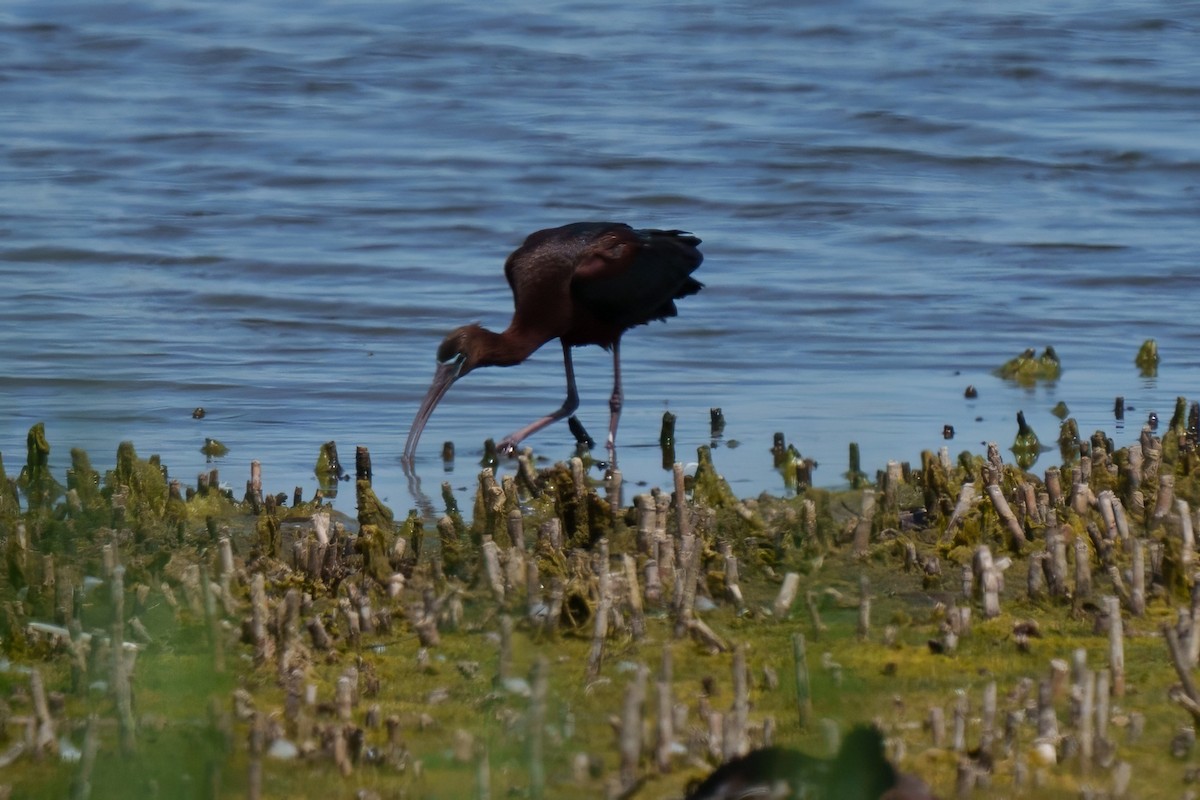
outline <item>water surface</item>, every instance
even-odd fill
[[[840,483],[850,441],[859,441],[867,471],[948,443],[954,453],[1012,441],[1018,409],[1048,441],[1059,427],[1049,408],[1064,400],[1086,435],[1097,429],[1126,443],[1151,409],[1167,416],[1177,395],[1200,397],[1196,222],[1200,217],[1200,4],[910,2],[663,4],[616,6],[594,2],[456,4],[334,3],[316,9],[267,0],[234,4],[42,0],[7,4],[0,12],[0,445],[10,476],[23,464],[27,428],[45,420],[58,471],[78,445],[111,468],[118,442],[130,439],[186,481],[208,467],[199,448],[207,436],[228,444],[221,475],[239,488],[259,458],[269,491],[314,490],[312,470],[320,443],[334,439],[349,464],[357,444],[371,449],[378,492],[401,511],[413,503],[398,465],[405,432],[433,371],[435,346],[448,330],[469,320],[502,329],[512,308],[502,261],[529,231],[586,218],[692,230],[704,240],[703,293],[680,302],[680,318],[636,330],[622,343],[626,397],[619,458],[627,481],[664,483],[657,440],[662,411],[675,412],[681,459],[709,441],[709,407],[722,407],[728,424],[714,457],[739,494],[783,490],[767,453],[776,430],[818,463],[817,483]],[[502,436],[562,402],[560,350],[551,344],[520,368],[477,371],[453,389],[427,428],[416,469],[427,487],[473,485],[482,439]],[[606,427],[611,359],[596,348],[577,353],[583,422],[597,435]],[[990,374],[1023,348],[1050,345],[1065,367],[1058,383],[1024,390]],[[1157,379],[1143,379],[1132,364],[1138,345],[1156,337],[1164,360]],[[573,452],[563,425],[530,441],[551,459]],[[440,442],[453,439],[460,454],[447,473],[439,459]],[[1118,394],[1132,407],[1124,428],[1111,415]]]

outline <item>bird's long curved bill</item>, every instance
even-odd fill
[[[412,462],[422,431],[437,405],[459,375],[460,365],[456,363],[438,364],[438,366],[431,385],[418,410],[410,429],[404,450],[403,459],[408,462]]]

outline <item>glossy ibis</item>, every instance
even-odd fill
[[[514,296],[514,314],[508,327],[498,334],[473,323],[454,329],[437,348],[437,369],[432,383],[414,419],[404,451],[404,462],[411,463],[422,431],[437,404],[454,382],[478,367],[519,365],[545,343],[557,338],[562,346],[567,388],[566,399],[558,409],[507,436],[498,445],[499,452],[511,453],[522,440],[549,424],[572,415],[579,405],[570,348],[597,344],[613,353],[614,386],[610,400],[610,420],[607,443],[610,457],[615,459],[615,438],[623,397],[620,372],[619,345],[622,334],[631,327],[677,315],[675,300],[698,292],[703,286],[690,275],[701,264],[700,239],[680,230],[635,229],[625,224],[609,222],[580,222],[532,233],[505,262],[505,275]]]
[[[749,798],[768,800],[925,800],[936,800],[928,786],[916,776],[898,772],[885,756],[883,735],[876,728],[862,726],[854,729],[846,736],[836,756],[831,760],[817,758],[789,749],[777,747],[761,748],[721,766],[688,793],[687,800],[743,800]]]

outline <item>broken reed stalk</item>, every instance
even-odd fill
[[[53,718],[50,712],[41,671],[37,669],[31,669],[29,682],[31,698],[33,702],[34,712],[33,723],[34,727],[33,748],[34,757],[39,760],[46,755],[52,754],[56,751],[58,742]]]
[[[1095,694],[1096,698],[1095,715],[1096,720],[1095,731],[1096,738],[1100,741],[1107,741],[1110,706],[1111,690],[1110,671],[1106,669],[1096,670],[1096,681]]]
[[[903,481],[903,467],[898,461],[888,460],[885,467],[884,478],[884,505],[887,510],[892,511],[898,510],[898,498],[899,488]]]
[[[643,608],[642,593],[638,580],[637,566],[636,561],[632,555],[625,553],[622,558],[630,615],[630,630],[635,641],[639,641],[644,638],[646,632],[645,619]]]
[[[91,792],[91,778],[99,748],[98,719],[94,714],[89,716],[85,731],[79,770],[72,783],[71,800],[90,800]]]
[[[1190,614],[1190,627],[1187,639],[1187,663],[1194,668],[1200,660],[1200,575],[1193,574],[1192,579],[1192,584]]]
[[[1121,608],[1119,598],[1110,595],[1104,598],[1104,604],[1109,616],[1109,666],[1112,683],[1112,696],[1117,698],[1125,696],[1124,648],[1123,635],[1123,627],[1120,610]]]
[[[550,589],[542,628],[545,633],[552,636],[556,634],[561,616],[563,602],[565,595],[565,584],[562,577],[556,575],[551,578]]]
[[[133,716],[130,674],[130,659],[127,655],[124,643],[124,567],[118,563],[112,570],[111,580],[111,596],[113,608],[111,685],[115,696],[118,719],[120,746],[122,753],[128,755],[136,751],[136,724]]]
[[[1195,559],[1195,541],[1191,514],[1188,502],[1179,497],[1175,502],[1175,508],[1180,520],[1181,550],[1179,556],[1179,561],[1182,571],[1187,574],[1191,573]]]
[[[803,729],[807,728],[812,715],[812,706],[811,687],[807,662],[805,636],[801,633],[792,633],[792,643],[797,710],[799,726]]]
[[[265,727],[258,712],[254,712],[248,731],[248,744],[249,756],[247,768],[247,795],[250,800],[258,800],[262,797],[263,769],[262,759],[266,746],[265,740],[266,736]]]
[[[426,587],[423,592],[423,603],[421,608],[412,614],[413,619],[412,624],[422,647],[436,647],[440,642],[440,637],[437,625],[437,616],[443,604],[436,598],[432,587]],[[313,620],[319,624],[319,619]]]
[[[676,461],[673,465],[673,473],[677,518],[677,528],[678,538],[682,541],[690,532],[690,523],[685,491],[684,467],[682,463]]]
[[[1111,490],[1103,490],[1097,496],[1099,510],[1104,523],[1107,537],[1111,541],[1117,541],[1122,538],[1118,529],[1116,514],[1114,507],[1115,493]]]
[[[655,501],[652,495],[643,493],[636,496],[634,502],[636,513],[637,548],[639,553],[646,555],[651,555],[651,547],[654,540],[654,532],[656,517]]]
[[[1073,596],[1076,603],[1080,603],[1091,594],[1092,586],[1091,557],[1087,541],[1082,537],[1077,537],[1074,542],[1075,574],[1075,590]]]
[[[481,545],[484,566],[488,584],[492,592],[494,599],[498,605],[503,606],[505,602],[505,586],[504,575],[501,569],[499,547],[494,540],[489,539]]]
[[[642,664],[637,664],[634,678],[626,689],[622,711],[618,746],[620,761],[620,783],[623,792],[630,792],[637,784],[637,773],[642,751],[643,711],[645,702],[648,668]]]
[[[965,519],[975,501],[976,488],[973,482],[966,482],[961,486],[957,502],[942,538],[944,540],[953,538],[953,534]]]
[[[478,755],[476,770],[476,800],[491,800],[490,762],[489,761],[488,750],[486,746],[482,746]]]
[[[1175,693],[1171,698],[1191,715],[1194,727],[1200,727],[1200,697],[1191,674],[1191,667],[1188,661],[1186,652],[1181,644],[1175,627],[1169,623],[1163,623],[1162,628],[1167,643],[1171,660],[1181,684],[1181,694]]]
[[[800,584],[800,574],[795,572],[787,572],[785,576],[778,594],[773,605],[773,614],[776,619],[783,619],[789,612],[797,596]]]
[[[862,573],[859,577],[860,598],[859,599],[857,621],[857,636],[860,642],[869,639],[871,602],[870,589],[870,583],[866,574]]]
[[[546,656],[538,654],[532,669],[529,723],[529,768],[530,784],[529,793],[531,800],[543,800],[545,789],[544,737],[545,728],[549,662]]]
[[[1063,497],[1060,467],[1052,466],[1045,471],[1045,484],[1050,506],[1056,508],[1062,504]]]
[[[334,725],[333,732],[333,762],[343,777],[349,777],[353,771],[353,765],[350,753],[350,744],[348,740],[348,724]]]
[[[202,561],[200,565],[200,583],[203,594],[204,613],[210,647],[212,651],[214,673],[223,674],[225,670],[224,643],[219,616],[216,607],[216,594],[220,588],[208,581],[208,564]]]
[[[994,739],[995,741],[998,692],[997,683],[993,680],[984,686],[983,698],[981,706],[981,728],[979,749],[986,754],[991,755]]]
[[[1095,750],[1095,721],[1096,677],[1094,672],[1085,668],[1079,684],[1076,689],[1077,701],[1079,705],[1076,735],[1079,747],[1080,768],[1085,775],[1090,773],[1093,762]]]
[[[749,678],[746,660],[746,647],[744,642],[740,642],[734,647],[732,663],[732,673],[734,697],[731,712],[727,718],[724,733],[724,755],[726,761],[745,755],[749,750],[749,741],[747,733],[749,710]]]
[[[941,749],[945,746],[946,731],[944,709],[942,706],[933,706],[929,708],[928,719],[928,726],[931,738],[931,743],[934,748]]]
[[[696,536],[689,534],[681,540],[681,558],[685,559],[681,580],[681,587],[675,598],[676,606],[675,636],[680,639],[691,626],[694,618],[694,605],[703,546]]]
[[[1011,546],[1013,550],[1018,550],[1028,543],[1023,528],[1003,494],[1002,489],[998,483],[999,475],[993,474],[985,488],[997,513],[1007,528],[1011,537]]]
[[[655,749],[655,763],[659,772],[665,774],[671,770],[671,758],[674,736],[673,700],[672,693],[673,667],[670,643],[664,643],[662,649],[662,658],[660,672],[657,684],[657,739]]]
[[[514,620],[510,614],[505,613],[500,615],[500,632],[499,655],[497,671],[497,683],[502,686],[507,682],[512,675],[512,640],[514,629]]]
[[[815,642],[828,627],[821,621],[818,599],[816,593],[809,589],[805,594],[806,605],[809,612],[812,628],[812,636]]]
[[[222,601],[226,606],[227,613],[231,613],[235,605],[231,592],[232,584],[234,577],[234,563],[231,538],[226,534],[218,539],[218,553],[219,577]]]
[[[739,612],[745,609],[745,603],[740,586],[737,557],[731,553],[725,556],[724,573],[727,594]]]
[[[956,752],[961,753],[966,751],[966,726],[969,709],[969,699],[965,691],[961,689],[955,691],[955,701],[953,707],[953,730],[952,749]]]
[[[593,637],[586,670],[586,683],[593,683],[599,676],[603,656],[605,640],[608,630],[608,619],[611,606],[611,599],[607,577],[607,563],[602,563],[600,567],[602,574],[599,587],[600,596],[594,614],[593,623]]]
[[[853,538],[852,551],[855,556],[863,556],[867,554],[869,547],[871,530],[876,508],[876,491],[871,488],[863,488],[861,496],[861,509],[858,521],[855,527]]]
[[[606,497],[611,510],[610,524],[615,524],[621,519],[621,511],[624,507],[623,498],[623,477],[621,472],[614,464],[605,476]]]
[[[527,615],[531,623],[538,625],[542,624],[539,617],[545,613],[546,607],[542,593],[539,568],[535,559],[531,558],[525,563],[526,573]]]

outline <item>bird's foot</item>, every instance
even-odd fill
[[[516,457],[518,446],[521,440],[510,436],[504,439],[496,445],[496,451],[497,455],[512,458]]]

